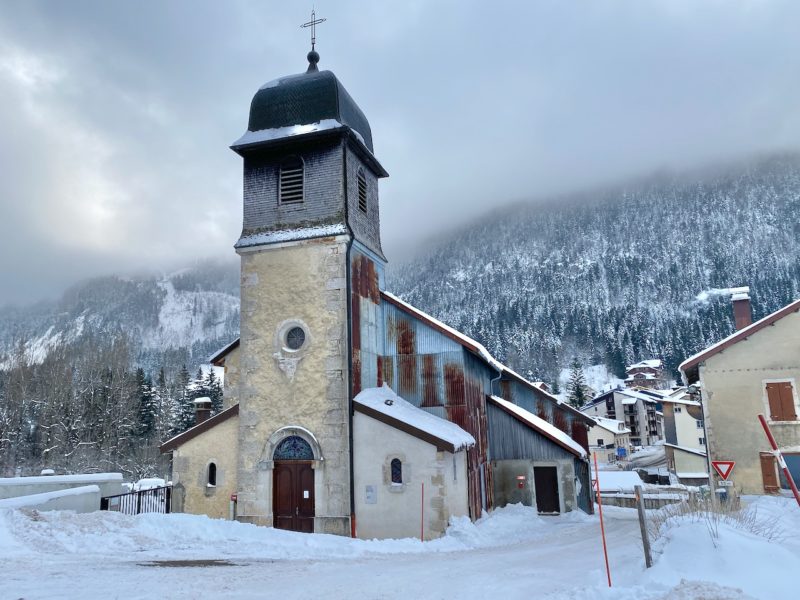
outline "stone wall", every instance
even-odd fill
[[[339,236],[240,250],[242,261],[240,363],[238,392],[240,411],[238,482],[239,486],[239,519],[272,526],[272,453],[284,427],[292,427],[316,449],[315,478],[315,531],[350,535],[350,509],[349,450],[346,269],[347,236]],[[286,348],[285,333],[294,326],[304,329],[305,344],[296,352]]]
[[[239,422],[238,416],[233,416],[191,439],[187,441],[173,451],[172,475],[173,479],[173,512],[184,512],[194,514],[204,514],[214,518],[229,518],[229,504],[231,494],[237,493],[237,454]],[[216,485],[208,485],[208,469],[212,462],[216,467]]]

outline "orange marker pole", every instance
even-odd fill
[[[599,511],[601,530],[601,536],[603,545],[603,549],[607,574],[608,586],[612,587],[609,563],[607,549],[604,527],[604,523],[603,516],[601,496],[599,481],[599,471],[597,463],[596,453],[593,453],[595,470],[596,492]]]

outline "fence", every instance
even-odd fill
[[[114,511],[129,515],[135,515],[143,513],[171,513],[171,486],[165,486],[105,497],[101,498],[101,510]]]

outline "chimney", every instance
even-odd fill
[[[207,397],[201,397],[194,400],[193,403],[195,407],[195,425],[198,425],[209,418],[211,416],[212,406],[211,399]]]
[[[749,294],[749,287],[731,288],[731,297],[735,322],[735,329],[738,331],[752,324],[752,316],[750,299]]]

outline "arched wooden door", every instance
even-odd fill
[[[273,513],[274,527],[299,532],[313,533],[315,509],[314,504],[314,493],[315,473],[312,466],[313,453],[309,444],[298,436],[289,436],[278,445],[274,452],[273,485]]]

